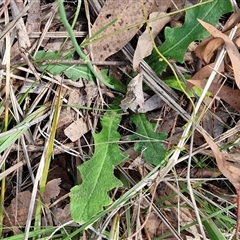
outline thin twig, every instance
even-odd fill
[[[0,11],[0,18],[7,7],[10,3],[10,0],[7,0],[3,6]]]
[[[15,17],[6,27],[0,34],[0,40],[15,26],[18,21],[28,10],[34,3],[34,1],[30,1],[30,3]]]
[[[55,59],[57,60],[44,60],[42,63],[42,65],[53,64],[57,63],[68,64],[82,64],[86,65],[88,64],[84,61],[80,59],[78,60],[61,60]],[[92,65],[97,65],[102,66],[106,65],[107,66],[114,66],[125,65],[128,63],[125,61],[98,61],[100,62],[91,61]]]

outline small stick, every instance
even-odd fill
[[[7,7],[10,3],[10,0],[6,0],[5,4],[3,6],[0,11],[0,18]]]
[[[83,60],[60,60],[56,59],[54,60],[46,60],[42,62],[43,65],[50,64],[58,63],[67,64],[83,64],[87,65],[89,63],[87,63]],[[101,66],[105,65],[114,66],[125,65],[128,63],[125,61],[106,61],[94,62],[95,61],[91,62],[93,65],[97,65]]]
[[[24,49],[20,49],[20,53],[23,58],[31,70],[38,82],[41,82],[41,80],[35,68],[31,62],[28,58],[27,54]]]

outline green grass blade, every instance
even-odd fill
[[[40,196],[43,196],[47,180],[48,173],[50,165],[53,149],[54,145],[54,141],[59,117],[61,108],[61,95],[62,87],[60,86],[56,104],[54,113],[51,131],[48,144],[45,159],[46,157],[45,162],[43,172],[39,186],[39,188]],[[35,221],[34,229],[37,230],[38,230],[41,217],[41,210],[42,206],[41,197],[40,197],[39,197],[37,206],[36,210]]]
[[[47,105],[41,107],[28,116],[20,123],[10,130],[6,132],[1,133],[0,136],[0,153],[4,151],[25,133],[31,125],[31,122],[38,117],[44,114],[49,108],[49,106]]]

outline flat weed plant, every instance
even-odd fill
[[[63,74],[73,81],[83,78],[89,81],[93,81],[97,79],[103,84],[117,93],[113,101],[103,115],[100,122],[101,131],[97,133],[92,133],[94,144],[93,155],[78,168],[81,176],[81,183],[73,187],[70,194],[70,208],[72,219],[82,225],[78,228],[65,228],[62,234],[57,233],[50,239],[73,239],[100,219],[120,210],[124,205],[126,219],[129,226],[127,236],[129,237],[133,234],[130,229],[131,221],[131,213],[128,209],[128,205],[132,198],[140,194],[146,186],[147,191],[149,181],[156,180],[158,170],[165,166],[174,149],[168,152],[163,146],[168,134],[154,132],[155,126],[147,118],[145,114],[135,113],[130,113],[129,120],[135,131],[128,137],[128,141],[133,143],[134,148],[150,167],[150,172],[139,182],[133,185],[131,189],[126,189],[122,182],[116,176],[114,169],[122,163],[129,157],[123,150],[121,146],[121,124],[124,113],[120,108],[121,97],[117,96],[126,93],[126,86],[108,75],[107,70],[103,68],[100,73],[95,69],[89,58],[84,54],[75,37],[72,28],[66,17],[63,1],[58,0],[60,17],[72,41],[74,49],[66,54],[60,51],[50,52],[38,51],[35,56],[36,63],[45,71],[54,75]],[[215,25],[222,15],[232,11],[231,1],[221,0],[205,1],[195,7],[186,10],[185,22],[182,27],[176,28],[165,27],[165,42],[146,59],[150,67],[157,73],[163,72],[172,58],[182,64],[188,45],[193,41],[205,39],[210,34],[198,23],[197,18]],[[196,192],[196,201],[202,207],[201,219],[210,239],[226,239],[212,219],[216,219],[221,226],[229,231],[230,226],[236,222],[225,215],[223,211],[229,211],[232,207],[225,207],[219,210],[211,202],[203,201],[204,196],[199,197]],[[42,116],[46,117],[49,109],[47,104],[35,111],[10,130],[0,132],[0,152],[4,152],[7,148],[17,140]],[[45,153],[46,163],[42,180],[38,179],[40,187],[40,194],[44,193],[54,142],[55,133],[61,105],[61,89],[56,100],[55,116],[53,116],[48,146]],[[31,222],[33,211],[29,215],[24,238],[42,239],[38,236],[48,236],[57,229],[55,228],[38,229],[41,218],[42,205],[41,198],[38,198],[38,203],[34,229],[31,232]],[[67,61],[73,61],[75,50],[84,62],[84,64],[72,66],[66,63],[55,63],[54,61],[60,58]],[[178,84],[172,78],[165,83],[174,88],[180,90],[185,87],[182,83]],[[124,192],[118,199],[113,201],[110,192],[117,189]],[[183,181],[180,185],[182,197],[189,191]],[[198,223],[196,221],[180,228],[180,232]],[[112,236],[114,229],[104,231],[103,236]],[[19,234],[5,239],[23,239],[23,235]],[[156,239],[163,239],[173,234],[169,232]],[[116,230],[119,226],[119,214],[116,218]],[[114,21],[109,23],[105,28],[115,23]],[[82,1],[78,0],[78,10]],[[189,97],[193,97],[190,93],[186,92]],[[34,187],[38,189],[38,181]],[[0,105],[1,114],[4,110]],[[169,199],[163,198],[163,202]],[[172,208],[178,208],[175,204]],[[47,60],[47,64],[42,63]],[[85,44],[89,43],[88,39]]]

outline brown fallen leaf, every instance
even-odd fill
[[[151,213],[150,213],[148,218],[148,222],[147,220],[145,227],[147,230],[150,238],[152,239],[156,237],[157,237],[157,233],[159,225],[161,224],[161,220],[155,215],[157,214]]]
[[[222,174],[232,183],[236,190],[237,194],[237,216],[236,235],[236,239],[238,239],[238,235],[240,224],[240,168],[237,167],[226,160],[223,155],[220,151],[216,143],[209,137],[203,132],[201,133],[212,150],[216,160],[217,164],[218,167]]]
[[[215,83],[213,82],[210,86],[208,91],[214,94],[215,95],[217,94],[218,97],[222,99],[237,110],[240,110],[240,90],[238,89],[233,89],[227,86],[222,86],[221,84]],[[202,80],[188,80],[189,83],[199,87],[202,88],[204,88],[206,84],[206,81]]]
[[[75,118],[75,113],[72,109],[66,108],[64,107],[61,111],[59,119],[57,126],[56,139],[59,141],[63,141],[61,140],[66,139],[66,136],[64,132],[64,129],[68,126],[73,122],[74,122]]]
[[[157,94],[156,94],[151,97],[144,93],[142,87],[143,76],[142,73],[140,73],[134,77],[129,83],[127,88],[127,92],[125,97],[121,102],[120,106],[125,112],[128,108],[130,109],[134,112],[141,113],[145,113],[161,107],[163,103],[163,102]]]
[[[43,197],[44,203],[44,204],[48,206],[49,204],[50,206],[51,200],[52,199],[53,199],[58,196],[60,192],[60,188],[59,185],[61,182],[61,178],[57,178],[52,180],[48,182],[47,182],[44,193]]]
[[[103,31],[91,40],[91,45],[90,49],[93,56],[93,60],[98,61],[102,61],[113,54],[117,52],[125,46],[134,36],[141,27],[146,20],[150,13],[154,12],[159,13],[173,12],[176,10],[182,9],[185,3],[185,0],[136,0],[138,1],[126,0],[119,1],[111,0],[106,0],[104,5],[101,11],[93,25],[91,30],[93,35],[99,31]],[[164,20],[159,19],[153,22],[150,22],[150,25],[154,25],[154,35],[156,35],[167,22],[171,19],[178,19],[182,14],[178,12],[170,17],[166,17],[163,23],[160,23]],[[148,46],[149,46],[148,53],[151,46],[151,40],[147,35],[149,35],[147,29],[146,33],[144,42],[149,41]],[[114,22],[112,25],[109,23]],[[133,65],[137,67],[137,64]],[[105,27],[110,24],[107,28]],[[142,56],[146,54],[141,54]]]
[[[64,134],[73,142],[77,141],[79,139],[86,133],[90,130],[86,122],[83,118],[81,118],[75,121],[71,124],[64,130]]]
[[[154,19],[154,18],[162,16],[162,17],[155,20],[149,22],[149,27],[151,30],[152,38],[147,28],[139,38],[138,41],[136,49],[134,54],[133,61],[133,69],[136,71],[138,68],[140,63],[143,59],[151,54],[153,48],[153,44],[152,41],[166,24],[171,21],[172,17],[163,12],[154,12],[149,15],[149,19]]]
[[[150,13],[155,3],[155,0],[143,0],[143,5],[142,7],[141,1],[124,0],[120,1],[110,0],[106,0],[106,1],[91,30],[92,34],[94,34],[101,30],[105,27],[110,23],[115,20],[115,22],[99,34],[91,42],[91,50],[93,57],[93,61],[104,61],[108,57],[117,52],[125,46],[134,36],[143,24],[145,17],[143,13],[143,8],[144,5],[144,10],[147,15]]]
[[[120,107],[121,107],[125,112],[128,108],[135,112],[137,112],[138,108],[143,106],[144,102],[144,98],[143,91],[142,87],[143,75],[144,74],[140,73],[134,77],[129,83],[127,89],[126,97],[121,101]]]
[[[224,44],[224,40],[220,38],[216,38],[212,36],[210,36],[202,41],[197,47],[195,51],[196,54],[199,58],[204,60],[206,62],[204,63],[209,63],[216,50]],[[240,33],[240,24],[237,25],[238,28],[233,39],[233,40],[238,47],[240,47],[240,43],[238,41]],[[231,31],[230,30],[226,31],[223,30],[223,33],[227,36],[229,35]],[[227,27],[226,24],[225,26]],[[224,28],[225,30],[225,27]]]
[[[236,12],[232,13],[232,14],[227,21],[224,26],[223,30],[224,32],[231,29],[232,28],[238,24],[240,20],[240,9]]]
[[[209,64],[203,67],[197,72],[192,76],[190,80],[202,80],[209,77],[211,74],[215,65],[215,63],[210,63],[212,64]],[[220,73],[224,72],[224,64],[222,63],[219,68],[218,71]],[[187,84],[187,89],[189,89],[189,87],[193,84],[189,84],[189,80]]]
[[[10,205],[6,208],[5,209],[5,214],[3,222],[4,225],[8,227],[13,227],[12,229],[14,233],[19,233],[19,231],[17,228],[17,226],[22,227],[20,226],[25,226],[28,214],[31,197],[31,192],[27,190],[28,191],[25,191],[18,193],[17,197],[13,198]],[[34,207],[34,213],[36,208],[36,203]]]
[[[219,38],[213,38],[215,39],[211,39],[211,41],[207,41],[201,49],[200,48],[196,49],[196,53],[198,57],[200,54],[205,62],[205,63],[209,63],[211,59],[215,53],[216,50],[221,47],[224,43],[223,39]],[[202,51],[201,52],[199,55],[198,51]]]
[[[229,153],[221,152],[225,160],[232,162],[232,164],[234,164],[236,166],[240,166],[240,154],[238,153]],[[202,154],[204,154],[208,156],[214,157],[214,155],[212,151],[210,150],[204,149],[206,150],[202,150],[201,153]]]
[[[31,197],[31,192],[27,190],[27,191],[20,192],[16,197],[12,199],[11,204],[7,207],[5,209],[5,214],[3,222],[5,226],[9,227],[13,227],[13,232],[18,233],[19,233],[19,229],[17,229],[17,225],[18,226],[20,227],[25,226],[27,220],[29,208]],[[46,185],[46,186],[44,194],[42,197],[45,205],[49,205],[50,204],[50,200],[58,196],[60,192],[60,187],[58,186],[62,180],[59,178],[49,181]],[[36,201],[34,207],[34,211],[35,213],[36,205]],[[32,219],[35,218],[33,214]]]
[[[67,127],[76,120],[76,113],[72,108],[68,107],[63,107],[60,113],[59,122],[58,120],[57,129],[56,139],[57,139],[60,141],[67,138],[65,134],[64,131],[66,128]],[[67,104],[70,106],[80,105],[83,106],[86,104],[85,96],[82,96],[84,95],[80,93],[79,88],[71,87],[71,88],[65,91],[63,95],[68,96],[68,100]]]
[[[63,209],[61,208],[53,208],[52,213],[53,211],[53,219],[56,226],[60,226],[64,224],[65,223],[72,221],[70,225],[69,223],[68,226],[79,227],[79,224],[78,224],[73,221],[72,220],[70,212],[70,204],[67,204]]]
[[[239,72],[240,60],[240,55],[238,50],[236,46],[230,38],[223,33],[218,30],[213,26],[199,19],[198,20],[203,27],[208,31],[210,32],[212,36],[216,38],[220,38],[224,40],[225,44],[226,50],[227,51],[232,64],[233,69],[236,83],[239,89],[240,89],[240,76]]]
[[[215,168],[198,168],[196,167],[191,170],[190,175],[191,178],[215,178],[220,176],[221,174],[221,172]],[[181,177],[186,178],[188,173],[186,168],[177,168],[176,171],[179,177]],[[209,151],[213,152],[210,150],[209,150]]]

